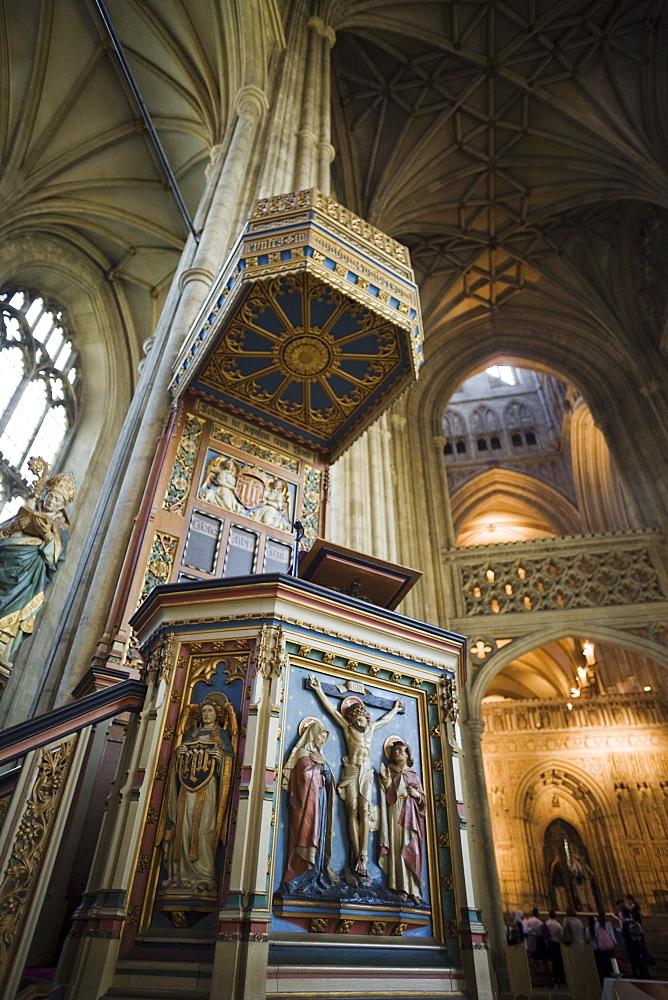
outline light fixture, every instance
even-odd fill
[[[567,704],[567,708],[568,710],[572,710],[573,706],[571,702],[570,702],[568,703]]]
[[[571,696],[575,698],[580,697],[581,692],[579,688],[575,687],[574,686],[571,690]]]
[[[596,662],[595,648],[593,643],[589,640],[585,640],[582,646],[582,651],[588,666],[594,666]]]
[[[583,687],[586,683],[587,679],[587,668],[580,666],[577,669],[577,673],[581,684]]]
[[[647,685],[642,689],[646,692],[648,692],[652,690],[651,686]]]

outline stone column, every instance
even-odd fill
[[[330,79],[331,71],[329,54],[336,38],[335,33],[331,27],[326,26],[320,18],[315,16],[308,19],[307,24],[308,31],[303,96],[297,147],[295,173],[295,187],[298,191],[315,185],[325,194],[330,194],[330,165],[334,155],[334,150],[331,144],[331,92]]]
[[[169,414],[171,399],[168,391],[174,360],[223,260],[245,204],[241,195],[247,184],[247,170],[260,123],[267,106],[264,93],[252,85],[241,89],[237,98],[237,120],[229,149],[215,186],[200,243],[188,265],[181,268],[177,280],[178,300],[165,308],[119,444],[112,469],[107,477],[93,522],[91,546],[100,535],[103,539],[78,622],[76,656],[67,663],[56,698],[47,690],[38,707],[45,710],[56,700],[63,700],[88,665],[95,649],[96,638],[101,636],[109,608],[121,571],[129,539],[129,532],[138,509],[161,433]],[[114,639],[114,634],[104,634],[98,653],[103,657]],[[113,632],[122,622],[109,623]]]
[[[316,118],[320,106],[319,95],[321,79],[320,65],[321,49],[317,26],[320,22],[318,18],[310,18],[307,24],[308,30],[304,88],[295,167],[295,187],[297,191],[314,186],[316,179],[316,152],[318,141]]]
[[[365,436],[367,447],[367,474],[369,478],[371,499],[370,521],[373,555],[392,561],[398,560],[397,549],[394,491],[391,445],[391,433],[387,428],[387,417],[385,413],[367,432]]]
[[[233,135],[213,196],[199,247],[194,263],[194,267],[203,267],[213,274],[217,273],[245,214],[247,198],[240,198],[247,181],[247,172],[260,123],[268,108],[267,97],[261,89],[251,84],[240,89],[235,102],[237,118]],[[187,323],[188,328],[203,297],[199,294],[194,310],[182,307],[193,313]]]
[[[466,789],[466,800],[470,816],[470,843],[472,851],[472,871],[475,884],[475,893],[487,932],[493,968],[496,972],[499,989],[502,993],[508,989],[506,956],[506,942],[502,903],[494,849],[491,821],[484,771],[481,740],[485,722],[477,718],[469,718],[461,724],[463,751],[463,777]]]
[[[335,150],[331,143],[331,71],[330,52],[337,38],[333,29],[320,22],[317,27],[320,37],[320,120],[319,139],[317,151],[317,186],[324,194],[329,195],[331,187],[331,175],[330,166],[335,154]]]

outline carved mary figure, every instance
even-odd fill
[[[289,892],[306,888],[326,890],[339,879],[330,867],[334,793],[334,781],[330,767],[323,755],[322,750],[330,734],[320,720],[308,717],[301,720],[298,738],[283,769],[282,787],[289,792],[289,824],[287,858],[283,881],[284,888]]]
[[[200,704],[190,705],[185,717],[185,734],[172,755],[170,791],[166,822],[162,838],[166,851],[167,877],[163,883],[163,893],[169,894],[169,890],[185,890],[197,896],[214,894],[216,889],[215,857],[218,845],[225,837],[235,758],[238,742],[238,725],[233,707],[225,696],[213,693]]]

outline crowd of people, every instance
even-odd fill
[[[618,946],[623,945],[630,964],[632,978],[650,979],[649,966],[655,963],[646,945],[640,906],[633,896],[628,895],[616,903],[616,917],[611,919],[603,911],[587,917],[584,924],[572,906],[567,909],[562,924],[553,909],[546,920],[542,919],[536,907],[528,917],[521,911],[515,911],[512,925],[507,928],[508,945],[523,945],[531,960],[538,966],[540,978],[545,980],[545,985],[565,986],[564,968],[560,945],[565,945],[575,950],[592,949],[600,981],[620,973],[616,962]]]

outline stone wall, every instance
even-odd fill
[[[547,908],[556,901],[551,892],[550,863],[544,845],[545,830],[558,818],[571,825],[581,836],[596,876],[601,904],[610,910],[618,897],[628,892],[635,894],[647,912],[665,912],[668,871],[668,705],[653,693],[591,697],[569,709],[566,703],[536,700],[483,705],[483,752],[495,848],[504,909]]]

